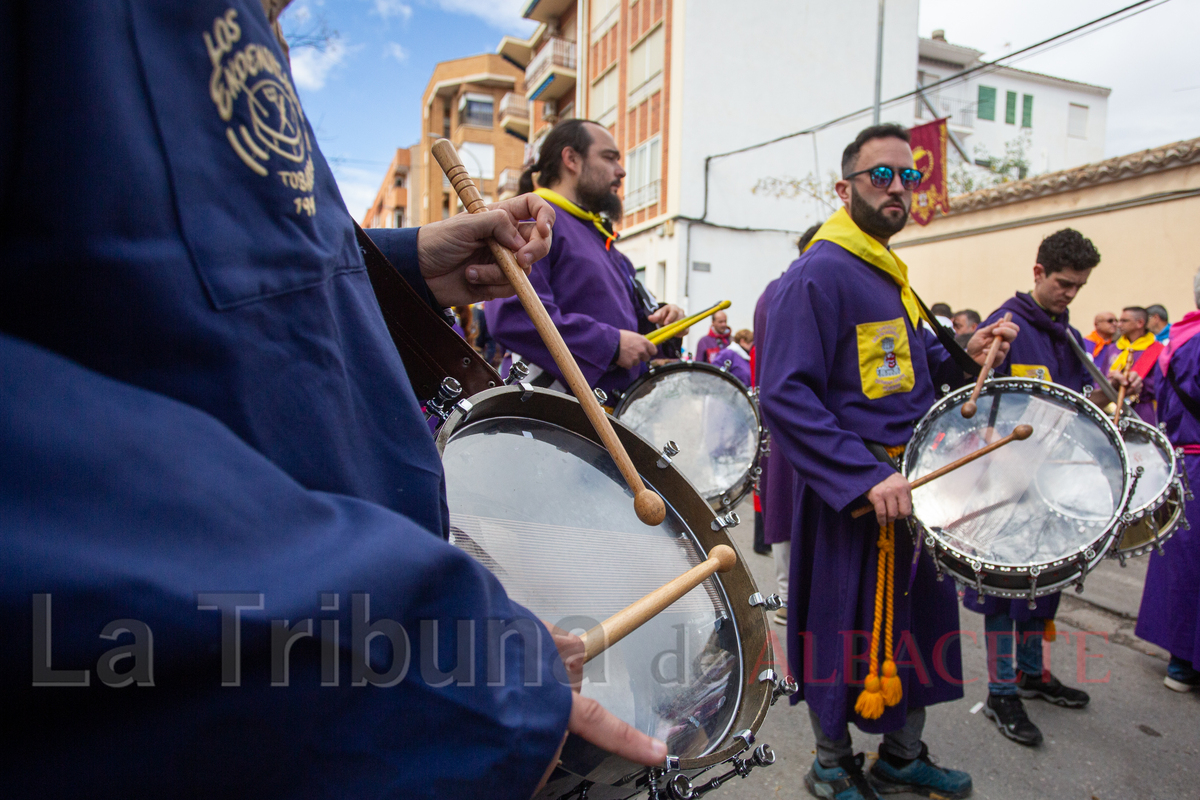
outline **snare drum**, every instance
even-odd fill
[[[687,362],[673,362],[650,370],[627,389],[614,410],[614,416],[657,447],[673,441],[679,449],[673,461],[715,510],[733,508],[757,482],[764,433],[757,401],[753,393],[726,370],[708,364]]]
[[[636,518],[630,492],[575,399],[557,392],[516,385],[488,390],[459,403],[436,435],[445,470],[452,543],[469,552],[496,575],[510,596],[544,620],[568,631],[589,628],[702,561],[716,544],[732,544],[724,529],[736,516],[717,517],[677,469],[648,444],[616,421],[613,426],[645,483],[663,496],[668,514],[661,525],[649,528]],[[631,725],[667,742],[673,769],[648,770],[570,736],[560,764],[540,798],[562,797],[591,781],[588,798],[630,797],[655,780],[664,792],[669,782],[685,786],[690,776],[735,758],[744,766],[773,760],[768,747],[750,754],[750,744],[775,696],[795,686],[762,667],[773,662],[766,618],[750,572],[741,560],[730,572],[711,578],[585,666],[582,691]]]
[[[1130,414],[1121,419],[1120,425],[1131,468],[1135,470],[1139,467],[1143,469],[1135,484],[1126,516],[1130,521],[1123,528],[1119,539],[1110,554],[1124,561],[1125,557],[1142,555],[1159,548],[1171,535],[1182,519],[1186,525],[1183,509],[1185,489],[1182,462],[1164,433]]]
[[[1031,424],[1034,433],[1025,441],[1014,441],[913,491],[913,516],[926,545],[932,547],[938,570],[987,596],[1034,599],[1078,583],[1101,561],[1116,537],[1129,502],[1130,468],[1121,435],[1110,419],[1082,395],[1052,383],[1028,379],[999,379],[985,383],[976,414],[968,420],[960,412],[974,387],[967,386],[946,396],[919,422],[904,457],[903,472],[911,481],[1011,433],[1018,424]]]

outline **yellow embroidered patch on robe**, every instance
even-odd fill
[[[1012,364],[1010,367],[1011,376],[1015,378],[1029,378],[1052,382],[1053,380],[1051,373],[1047,366],[1036,364]]]
[[[911,350],[905,319],[901,317],[893,320],[873,323],[865,323],[856,326],[858,351],[863,394],[870,399],[876,399],[892,394],[912,391],[915,385],[915,375],[912,363]]]

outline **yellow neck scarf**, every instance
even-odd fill
[[[602,217],[598,214],[584,210],[568,199],[558,193],[546,188],[537,188],[535,194],[564,210],[578,219],[591,222],[605,239],[605,248],[610,250],[612,242],[618,238],[618,234],[612,232],[604,226]]]
[[[820,240],[830,241],[886,273],[900,288],[901,299],[912,325],[916,328],[924,316],[908,281],[908,269],[905,263],[890,250],[873,238],[864,233],[853,221],[843,206],[837,210],[819,229],[808,246]]]
[[[1133,351],[1139,352],[1145,350],[1156,342],[1156,336],[1148,331],[1142,337],[1131,343],[1124,334],[1116,340],[1115,344],[1121,352],[1111,365],[1109,369],[1123,370],[1131,363]]]

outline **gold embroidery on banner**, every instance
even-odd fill
[[[287,71],[269,47],[251,42],[237,49],[242,36],[237,10],[231,8],[214,20],[211,32],[201,34],[213,68],[209,82],[210,95],[222,120],[230,123],[238,103],[243,101],[250,128],[243,124],[227,127],[226,134],[231,146],[240,159],[257,174],[265,177],[270,174],[266,166],[275,155],[296,165],[304,165],[303,170],[277,171],[284,186],[306,194],[295,199],[295,213],[315,216],[314,177],[310,141],[303,111]]]

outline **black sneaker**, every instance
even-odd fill
[[[1077,709],[1085,707],[1091,699],[1087,693],[1077,689],[1067,687],[1051,674],[1046,674],[1047,680],[1043,680],[1042,676],[1034,677],[1018,672],[1017,687],[1017,692],[1020,697],[1041,699],[1062,707]]]
[[[824,800],[880,800],[866,777],[863,770],[865,755],[860,753],[839,759],[837,767],[823,767],[817,759],[805,777],[805,785],[811,795]]]
[[[1029,720],[1020,697],[1013,695],[989,695],[983,710],[985,716],[994,721],[1002,734],[1011,740],[1027,746],[1036,746],[1044,740],[1039,729]]]

